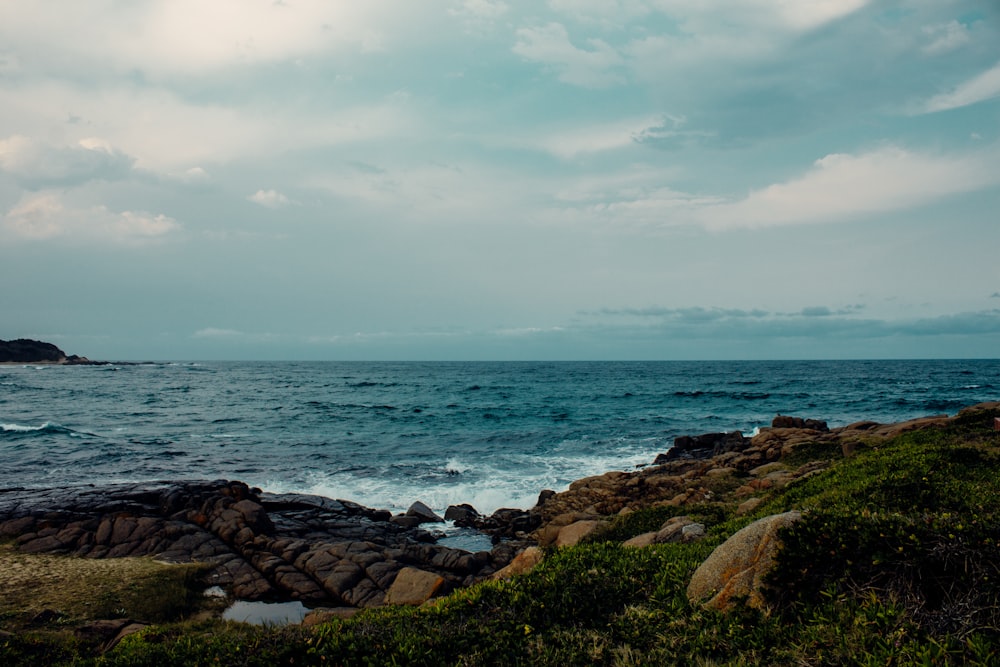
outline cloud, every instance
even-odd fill
[[[507,3],[500,0],[461,0],[448,10],[449,14],[462,20],[467,31],[475,32],[491,26],[509,11],[510,7]]]
[[[672,308],[606,309],[592,313],[580,313],[584,320],[564,329],[603,331],[605,335],[627,338],[655,336],[666,340],[675,339],[705,340],[807,338],[811,339],[842,338],[869,339],[873,338],[995,335],[1000,334],[1000,309],[963,312],[932,317],[899,320],[855,317],[850,313],[858,307],[835,310],[823,306],[802,308],[798,313],[783,314],[757,309],[749,310],[712,307]],[[589,315],[598,318],[587,323]]]
[[[964,107],[995,98],[1000,96],[1000,62],[991,68],[960,84],[954,90],[933,97],[923,105],[923,113],[932,113]]]
[[[604,88],[625,82],[624,77],[616,71],[624,64],[624,58],[611,46],[602,40],[594,38],[587,40],[589,50],[576,47],[570,40],[567,30],[562,24],[553,22],[544,26],[517,29],[517,41],[511,51],[530,61],[540,63],[555,71],[559,80],[569,84],[589,88]]]
[[[705,0],[694,4],[686,0],[650,0],[651,6],[672,16],[684,17],[688,28],[708,25],[749,27],[754,26],[776,26],[786,30],[801,32],[813,30],[843,18],[867,6],[873,0],[812,0],[806,3],[799,0]]]
[[[260,190],[246,198],[252,202],[268,208],[278,208],[289,205],[291,202],[286,195],[272,189],[270,190]]]
[[[247,335],[243,332],[231,329],[209,327],[195,331],[191,336],[195,338],[236,338],[245,336]]]
[[[971,38],[969,29],[963,24],[955,20],[948,22],[924,27],[922,32],[932,40],[922,48],[922,52],[932,55],[939,55],[953,51],[970,42]]]
[[[96,180],[114,181],[124,179],[131,173],[134,159],[103,140],[91,137],[85,138],[73,145],[58,146],[19,135],[14,135],[5,139],[0,139],[0,171],[12,175],[20,184],[33,189],[55,186],[73,186]]]
[[[204,75],[228,68],[293,60],[310,54],[372,52],[384,49],[390,41],[384,26],[405,26],[421,19],[421,8],[378,2],[329,2],[313,0],[280,3],[269,0],[217,0],[208,5],[196,0],[145,0],[122,5],[105,2],[63,2],[55,12],[51,7],[0,4],[0,42],[14,49],[34,44],[36,65],[53,70],[144,72],[147,76]]]
[[[90,240],[134,245],[157,241],[180,230],[179,222],[167,216],[139,211],[114,212],[103,206],[84,208],[73,208],[65,205],[59,195],[47,192],[25,197],[0,220],[0,227],[14,239],[38,241],[62,238],[73,240]]]
[[[529,148],[540,148],[560,158],[570,159],[582,154],[614,150],[628,147],[644,140],[664,124],[663,116],[657,115],[638,117],[624,118],[605,123],[580,126],[572,129],[565,129],[546,132],[540,137],[531,140],[530,144],[525,146]]]
[[[695,215],[711,229],[722,229],[745,227],[752,228],[845,220],[869,213],[906,209],[951,195],[973,191],[997,184],[1000,180],[997,157],[986,153],[945,156],[916,153],[890,146],[862,154],[830,154],[816,161],[811,170],[798,178],[751,192],[747,197],[734,203],[705,207]]]

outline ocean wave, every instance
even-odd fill
[[[736,400],[763,400],[771,398],[771,394],[767,392],[735,392],[712,390],[714,391],[693,390],[695,391],[675,391],[673,395],[680,398],[700,398],[704,397],[717,399]]]
[[[6,423],[0,424],[0,433],[7,434],[11,436],[26,436],[42,434],[63,434],[73,438],[87,437],[91,437],[93,434],[78,432],[54,422],[45,422],[39,426],[31,426],[14,423]]]

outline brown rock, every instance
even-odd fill
[[[797,510],[763,518],[743,528],[714,550],[707,560],[695,571],[687,590],[687,596],[693,602],[702,602],[708,607],[721,610],[729,609],[736,599],[746,598],[748,606],[766,610],[766,604],[761,593],[761,584],[764,576],[771,568],[780,545],[778,531],[801,519],[801,515]]]
[[[584,520],[582,521],[577,521],[560,529],[555,541],[555,546],[559,547],[572,546],[578,544],[583,538],[588,536],[600,527],[604,522],[596,520]]]
[[[301,621],[301,625],[306,628],[312,627],[338,619],[346,619],[350,618],[360,611],[357,607],[336,607],[334,608],[317,608],[307,613]]]
[[[539,563],[543,560],[544,556],[542,549],[533,546],[527,548],[518,554],[507,566],[496,572],[491,577],[491,579],[500,580],[505,580],[529,572]]]
[[[408,605],[418,606],[443,591],[446,581],[438,575],[412,567],[405,567],[400,571],[385,597],[385,604]]]
[[[763,503],[763,499],[759,497],[751,497],[740,504],[737,508],[737,514],[742,515],[751,513],[759,507]]]

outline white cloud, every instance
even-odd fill
[[[58,185],[76,185],[93,180],[116,180],[126,177],[132,170],[133,158],[118,150],[105,140],[86,136],[74,145],[58,146],[15,134],[7,139],[0,139],[0,171],[10,174],[23,184],[31,188]]]
[[[229,338],[246,336],[243,332],[230,329],[209,327],[198,330],[191,337],[198,338]]]
[[[608,26],[616,26],[620,28],[624,19],[631,19],[647,15],[652,11],[645,0],[548,0],[549,7],[554,11],[565,15],[575,21],[604,24]]]
[[[568,130],[547,132],[541,137],[531,143],[531,147],[539,147],[558,157],[568,159],[581,154],[614,150],[631,146],[648,133],[663,124],[663,118],[659,115],[634,118],[626,118],[603,124],[583,126]]]
[[[748,4],[753,4],[762,10],[773,9],[778,17],[788,26],[793,29],[802,31],[811,30],[840,19],[859,10],[869,4],[870,0],[813,0],[806,2],[799,0],[759,0]]]
[[[931,41],[921,49],[929,55],[940,55],[954,50],[968,43],[971,38],[970,32],[966,26],[955,19],[947,23],[938,24],[924,27],[923,32]]]
[[[470,25],[474,26],[492,23],[504,15],[509,11],[509,5],[501,0],[461,0],[448,10],[449,14],[462,18]]]
[[[570,40],[567,30],[562,24],[552,22],[543,27],[522,28],[517,31],[517,41],[511,51],[530,61],[537,62],[552,68],[562,82],[589,88],[603,88],[624,82],[624,78],[615,71],[624,64],[624,59],[613,47],[599,39],[588,39],[589,50],[576,47]]]
[[[958,85],[953,91],[935,96],[926,102],[923,111],[929,113],[943,111],[967,106],[1000,96],[1000,62],[990,69]]]
[[[727,25],[745,28],[752,26],[777,26],[787,30],[800,31],[809,31],[845,17],[865,7],[872,0],[735,0],[704,0],[694,3],[687,0],[650,0],[651,5],[672,16],[682,18],[688,26]]]
[[[292,60],[313,54],[344,52],[371,52],[381,50],[390,42],[383,27],[412,25],[421,15],[421,7],[372,0],[368,2],[328,2],[324,0],[303,0],[281,3],[270,0],[215,0],[209,4],[195,0],[139,0],[124,4],[110,0],[38,4],[0,3],[0,41],[13,49],[33,45],[36,64],[52,69],[142,71],[149,75],[204,74],[234,66]]]
[[[179,230],[180,226],[177,221],[165,215],[136,211],[113,212],[104,206],[77,208],[66,206],[59,195],[49,192],[45,192],[25,197],[0,220],[3,230],[10,236],[17,239],[38,241],[59,238],[130,244],[139,244],[159,240]]]
[[[273,189],[265,190],[260,189],[246,199],[252,202],[268,208],[277,208],[285,206],[291,203],[287,196]]]
[[[189,183],[203,183],[211,180],[210,174],[204,169],[200,167],[193,167],[186,170],[180,175],[180,179]]]
[[[866,213],[906,209],[951,195],[975,190],[1000,183],[997,155],[973,154],[954,156],[940,156],[910,152],[896,147],[887,147],[864,154],[830,154],[816,161],[810,171],[798,178],[751,192],[747,197],[734,203],[706,207],[697,213],[698,218],[712,229],[744,227],[753,228],[851,219]]]
[[[43,135],[58,126],[63,132],[97,133],[130,157],[137,168],[169,172],[246,157],[272,157],[278,152],[342,144],[370,139],[409,136],[419,130],[406,112],[410,101],[398,95],[363,106],[340,108],[290,109],[286,106],[277,106],[253,113],[237,107],[193,103],[165,90],[119,87],[95,91],[61,83],[44,83],[15,87],[0,87],[0,120],[5,126],[20,128],[22,134]],[[87,120],[80,126],[65,127],[66,110]]]

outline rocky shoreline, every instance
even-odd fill
[[[468,504],[450,507],[445,518],[492,536],[493,549],[474,553],[441,545],[431,527],[442,519],[419,502],[400,516],[347,501],[300,494],[271,494],[237,481],[178,481],[48,489],[0,488],[0,539],[13,540],[21,553],[65,553],[89,559],[147,555],[166,562],[207,564],[206,585],[219,585],[235,598],[246,600],[299,600],[311,607],[364,608],[392,604],[420,604],[429,599],[488,578],[506,577],[529,568],[543,556],[539,547],[572,545],[618,516],[650,506],[724,502],[751,513],[767,492],[824,470],[834,456],[851,456],[857,449],[910,430],[942,427],[969,411],[1000,409],[1000,402],[969,407],[954,418],[942,415],[893,424],[860,422],[832,430],[823,422],[779,415],[771,427],[750,438],[737,432],[683,436],[651,465],[633,472],[610,472],[576,481],[564,492],[543,491],[530,510],[505,509],[483,518]],[[632,546],[699,539],[705,528],[679,517],[656,531],[630,541]]]

